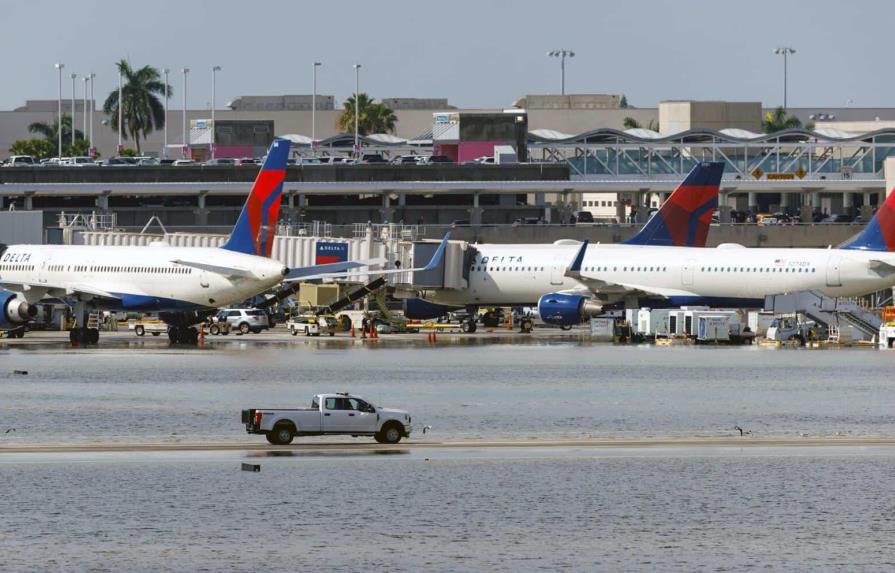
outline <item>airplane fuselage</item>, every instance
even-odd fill
[[[184,248],[162,245],[142,247],[124,246],[76,246],[12,245],[0,257],[0,279],[6,283],[22,283],[22,289],[14,289],[26,302],[35,303],[47,296],[83,300],[94,300],[99,307],[110,310],[157,311],[180,311],[219,307],[236,303],[279,284],[283,277],[284,265],[272,259],[214,248]],[[209,268],[198,268],[190,263],[204,264]],[[235,275],[225,269],[239,269],[240,273]]]
[[[637,291],[652,293],[674,304],[700,304],[761,306],[766,295],[815,289],[829,296],[859,296],[894,285],[895,277],[885,265],[895,265],[895,253],[838,249],[754,249],[731,244],[715,248],[589,245],[581,267],[580,280],[564,274],[580,245],[475,245],[478,253],[469,269],[468,289],[458,290],[445,289],[426,291],[423,298],[434,303],[459,306],[470,305],[534,305],[542,295],[554,292],[594,294],[608,304],[623,299],[626,293]]]

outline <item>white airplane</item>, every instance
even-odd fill
[[[169,326],[169,338],[174,343],[196,343],[199,332],[194,326],[217,308],[237,303],[288,281],[340,276],[363,267],[384,262],[380,259],[333,263],[291,270],[270,257],[279,210],[289,150],[289,140],[276,139],[272,145],[228,241],[220,248],[185,248],[159,243],[146,247],[30,245],[0,246],[0,327],[21,336],[24,332],[24,325],[36,315],[35,304],[44,299],[58,299],[73,304],[76,324],[69,337],[73,344],[95,344],[99,338],[98,330],[85,325],[88,309],[123,311],[156,312]],[[446,237],[426,268],[434,268],[440,261],[447,241]],[[420,269],[399,269],[375,273],[406,272]]]
[[[444,310],[459,307],[537,305],[542,320],[567,328],[599,313],[605,305],[622,302],[634,307],[645,299],[660,301],[668,305],[707,305],[719,307],[762,308],[767,295],[814,290],[831,297],[861,296],[895,285],[895,195],[893,191],[861,234],[852,242],[841,248],[748,248],[735,244],[723,244],[713,248],[601,245],[573,242],[549,245],[473,245],[477,252],[470,266],[467,288],[427,290],[418,294],[425,304]]]

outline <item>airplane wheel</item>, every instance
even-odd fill
[[[100,336],[98,329],[87,329],[85,337],[88,344],[94,345],[98,344]]]

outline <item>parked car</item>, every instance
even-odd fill
[[[151,157],[141,157],[137,159],[137,166],[157,166],[161,165],[161,161],[159,159]]]
[[[592,213],[589,211],[575,211],[572,215],[570,221],[573,224],[591,224],[595,222]]]
[[[317,394],[312,400],[309,408],[278,409],[274,408],[254,408],[241,411],[241,421],[245,426],[247,433],[265,435],[269,443],[276,445],[289,445],[296,436],[311,436],[330,435],[371,436],[379,443],[396,444],[404,437],[409,437],[412,432],[412,418],[407,411],[379,407],[358,396],[347,393]]]
[[[364,154],[362,158],[362,163],[371,164],[383,164],[388,163],[382,154],[377,153],[373,154]]]
[[[219,313],[219,322],[221,318],[228,323],[232,329],[244,335],[250,332],[257,334],[264,330],[269,329],[269,323],[267,314],[263,310],[255,309],[227,309]]]
[[[132,157],[110,157],[105,161],[104,166],[114,166],[118,167],[129,166],[133,166],[137,164],[137,159]]]
[[[463,163],[469,165],[480,164],[495,164],[495,158],[492,156],[483,156],[470,161],[466,161]]]
[[[392,164],[405,165],[415,165],[419,164],[419,155],[402,155],[395,158],[391,162]]]
[[[26,155],[13,155],[8,158],[4,164],[4,166],[11,167],[34,166],[35,162],[33,157]]]
[[[833,224],[852,223],[854,220],[852,216],[847,214],[832,214],[826,218],[821,221],[822,224]]]
[[[195,161],[190,159],[180,159],[174,161],[173,166],[194,166],[199,164]]]
[[[440,163],[454,163],[454,161],[449,157],[442,155],[434,155],[430,156],[419,156],[418,162],[422,165],[426,165]]]
[[[224,165],[228,166],[237,165],[236,159],[230,158],[214,158],[216,159],[211,159],[204,162],[204,165],[211,166],[220,166]]]

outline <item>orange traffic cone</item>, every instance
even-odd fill
[[[350,335],[353,339],[354,338],[356,337],[355,328],[352,324],[352,326],[350,330]]]

